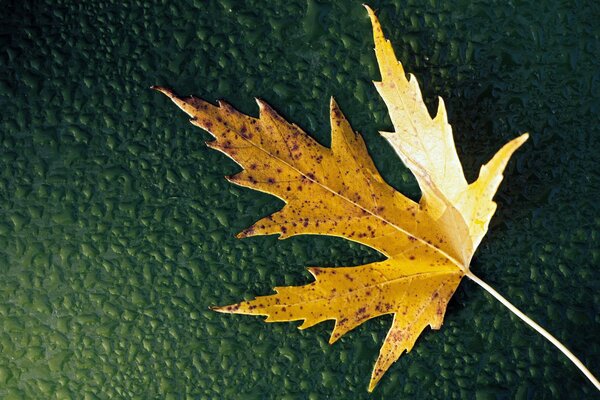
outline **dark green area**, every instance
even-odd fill
[[[392,399],[437,398],[507,399],[594,398],[599,393],[566,358],[470,281],[463,282],[449,306],[444,326],[439,332],[426,331],[412,352],[395,363],[371,397],[366,392],[368,377],[391,319],[382,318],[366,323],[330,347],[327,343],[331,323],[298,332],[296,323],[264,324],[261,318],[215,314],[208,307],[271,292],[273,286],[305,283],[310,280],[303,267],[354,265],[379,258],[378,253],[340,239],[318,237],[234,239],[234,234],[282,205],[272,197],[229,185],[221,176],[237,171],[235,164],[202,144],[209,135],[190,125],[181,111],[148,86],[160,84],[213,101],[222,98],[250,114],[258,113],[252,97],[260,97],[326,144],[329,133],[327,109],[330,95],[334,95],[355,129],[363,133],[376,163],[386,178],[403,192],[418,197],[417,184],[376,131],[391,129],[384,107],[370,81],[378,78],[367,14],[358,1],[335,2],[307,1],[45,1],[3,1],[0,21],[0,399],[54,399],[155,398],[178,399]],[[431,110],[438,95],[444,96],[467,177],[474,179],[480,166],[506,141],[527,130],[532,137],[511,162],[498,196],[499,209],[473,263],[473,270],[559,338],[596,373],[600,375],[599,180],[600,123],[600,5],[597,1],[487,2],[373,2],[405,68],[418,77]]]

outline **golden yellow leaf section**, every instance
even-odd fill
[[[295,125],[286,121],[264,102],[257,100],[260,112],[258,119],[242,114],[223,101],[216,106],[194,97],[180,98],[167,88],[156,87],[190,116],[193,124],[210,132],[216,139],[206,145],[224,153],[243,167],[242,171],[228,178],[233,183],[275,195],[287,203],[281,210],[260,220],[240,233],[239,237],[277,233],[281,239],[298,234],[318,234],[338,236],[364,244],[379,251],[387,257],[386,261],[355,267],[309,268],[316,281],[304,286],[275,288],[277,294],[214,309],[221,312],[260,315],[266,315],[269,322],[303,320],[302,330],[324,320],[335,320],[331,343],[366,320],[386,314],[394,314],[393,323],[384,342],[372,373],[369,388],[370,392],[391,364],[405,351],[410,351],[417,338],[427,325],[434,329],[440,329],[447,304],[463,276],[495,210],[492,198],[502,178],[502,172],[510,156],[526,139],[526,134],[508,143],[481,170],[479,179],[468,186],[455,149],[443,102],[440,98],[437,116],[431,119],[423,102],[416,78],[407,79],[372,10],[367,8],[373,24],[375,47],[382,78],[376,85],[388,107],[395,132],[383,133],[404,162],[416,176],[423,193],[421,201],[416,203],[389,186],[378,173],[360,135],[354,132],[333,99],[330,104],[331,132],[331,149],[322,146]]]
[[[386,314],[394,314],[394,319],[375,366],[369,387],[371,391],[389,367],[404,351],[410,351],[419,335],[428,324],[436,330],[441,327],[447,303],[458,285],[462,276],[460,270],[450,263],[433,267],[422,260],[416,259],[408,263],[390,260],[357,267],[317,268],[309,268],[310,273],[315,277],[315,281],[302,287],[275,287],[276,295],[259,297],[254,300],[214,309],[218,311],[245,314],[259,314],[267,316],[266,322],[274,322],[304,320],[299,328],[304,329],[331,318],[336,321],[330,339],[330,343],[369,319]]]
[[[456,226],[458,214],[450,210],[436,219],[431,218],[428,211],[392,188],[383,180],[373,164],[362,138],[352,130],[333,99],[331,103],[332,149],[322,146],[295,125],[287,122],[265,103],[259,100],[260,118],[255,118],[242,114],[223,101],[216,106],[193,97],[179,98],[166,88],[156,88],[171,98],[175,103],[192,117],[192,123],[210,132],[217,139],[206,145],[223,152],[242,166],[244,170],[228,179],[233,183],[275,195],[287,203],[282,210],[262,219],[240,233],[239,237],[277,233],[283,238],[299,234],[322,234],[342,237],[359,242],[376,249],[390,257],[415,257],[421,253],[431,253],[451,260],[461,266],[460,243],[455,243],[447,231],[458,232],[458,236],[467,234],[466,226]]]

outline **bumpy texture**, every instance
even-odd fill
[[[417,199],[418,186],[377,131],[393,129],[384,104],[370,82],[377,73],[368,19],[359,3],[306,1],[281,3],[212,1],[112,3],[100,0],[93,3],[57,2],[3,3],[0,65],[0,270],[0,398],[123,398],[214,399],[369,398],[363,385],[391,320],[373,320],[342,338],[332,350],[326,342],[332,327],[324,324],[299,332],[290,324],[265,324],[250,318],[221,318],[207,306],[271,291],[276,284],[302,285],[313,279],[300,273],[305,265],[357,265],[380,260],[378,253],[340,239],[297,237],[278,243],[274,236],[236,240],[235,233],[282,207],[273,197],[232,186],[221,177],[239,171],[233,163],[224,171],[223,156],[204,147],[205,138],[183,118],[174,121],[172,107],[147,87],[159,83],[212,100],[224,97],[245,113],[255,114],[254,95],[266,100],[285,117],[315,135],[320,143],[329,144],[328,104],[319,100],[334,95],[355,129],[361,132],[383,178],[401,191]],[[592,371],[599,371],[598,314],[597,246],[600,182],[596,170],[600,128],[593,121],[600,107],[598,80],[597,2],[574,5],[557,2],[515,7],[507,2],[478,2],[465,9],[450,5],[372,3],[407,70],[419,77],[428,109],[434,113],[437,95],[444,97],[467,179],[471,182],[499,145],[525,129],[533,136],[509,166],[510,184],[503,184],[496,199],[500,206],[490,226],[492,240],[484,240],[474,258],[472,267],[521,308],[570,345]],[[558,353],[467,281],[450,303],[443,331],[423,335],[409,358],[401,358],[376,389],[379,398],[592,398],[594,389]]]
[[[419,86],[414,76],[408,80],[372,9],[365,5],[372,22],[376,56],[383,80],[375,84],[387,105],[397,131],[383,134],[416,178],[423,194],[418,204],[387,184],[376,169],[359,133],[354,132],[333,98],[330,103],[331,148],[323,147],[296,125],[288,122],[263,101],[257,100],[260,112],[256,118],[241,113],[227,103],[221,102],[216,106],[195,97],[180,98],[167,88],[153,87],[167,96],[190,117],[191,123],[209,132],[215,139],[206,145],[226,154],[244,169],[227,180],[239,185],[275,195],[287,203],[281,210],[260,220],[237,236],[278,234],[280,239],[301,234],[316,234],[342,237],[371,247],[387,257],[384,262],[343,269],[310,269],[317,281],[305,286],[275,288],[277,294],[214,309],[226,313],[265,315],[267,322],[303,320],[302,329],[326,320],[335,320],[330,343],[369,319],[389,314],[393,315],[393,322],[383,344],[371,375],[369,391],[373,390],[389,367],[405,352],[409,352],[424,329],[441,327],[447,304],[464,274],[469,270],[472,256],[487,229],[496,207],[492,200],[503,177],[502,173],[514,151],[524,143],[529,134],[524,134],[508,143],[483,167],[477,180],[468,186],[458,157],[443,101],[439,98],[437,115],[432,119],[423,101]]]

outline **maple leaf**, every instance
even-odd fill
[[[393,321],[373,370],[369,390],[373,388],[387,369],[405,351],[410,351],[419,335],[428,325],[435,329],[440,329],[447,304],[468,267],[474,248],[471,233],[463,215],[481,214],[471,210],[482,206],[469,191],[456,152],[442,101],[436,119],[431,119],[423,103],[415,78],[408,81],[388,42],[384,39],[376,17],[370,10],[375,35],[376,53],[384,79],[377,86],[388,105],[397,133],[385,135],[417,178],[424,194],[420,203],[416,203],[397,191],[385,182],[375,167],[360,135],[354,132],[333,99],[331,103],[331,149],[320,145],[297,126],[286,121],[264,102],[257,100],[261,114],[256,118],[244,115],[222,101],[216,106],[196,98],[179,98],[168,89],[158,88],[193,118],[190,122],[208,131],[217,139],[207,146],[223,152],[244,168],[241,172],[228,178],[233,183],[275,195],[286,203],[282,210],[262,219],[240,233],[238,237],[278,233],[281,239],[300,234],[321,234],[339,236],[370,246],[389,258],[385,261],[357,267],[308,269],[316,277],[314,282],[301,287],[275,288],[277,294],[214,309],[223,312],[266,315],[268,322],[303,320],[302,330],[324,320],[336,320],[330,343],[366,320],[387,314],[394,314]],[[497,183],[511,151],[502,151],[487,180]],[[525,139],[520,139],[508,145],[512,151]],[[475,182],[472,187],[483,186]]]
[[[371,392],[391,364],[404,352],[410,351],[424,328],[439,329],[449,300],[464,276],[479,280],[469,270],[470,259],[485,233],[496,206],[492,199],[503,177],[502,173],[513,152],[527,140],[527,133],[510,141],[481,169],[478,179],[469,185],[466,180],[455,147],[443,100],[439,98],[437,114],[432,119],[423,101],[417,81],[411,74],[408,79],[373,11],[367,7],[372,23],[376,55],[382,79],[375,84],[388,108],[395,132],[382,132],[404,163],[414,174],[423,193],[418,204],[388,185],[377,170],[360,135],[354,132],[332,97],[330,104],[331,148],[322,146],[294,124],[288,122],[261,100],[257,100],[260,112],[257,118],[243,114],[224,102],[214,105],[194,97],[180,98],[167,88],[155,86],[191,117],[191,123],[210,132],[215,139],[206,145],[226,154],[244,169],[227,179],[235,184],[275,195],[286,203],[281,210],[260,220],[239,234],[240,238],[257,235],[278,234],[280,239],[300,234],[318,234],[342,237],[374,248],[388,258],[384,261],[359,266],[328,268],[308,268],[315,281],[303,286],[275,288],[276,294],[213,309],[220,312],[268,316],[266,322],[303,321],[299,328],[304,329],[326,320],[335,320],[330,343],[369,319],[393,313],[393,320],[372,372],[369,387]]]

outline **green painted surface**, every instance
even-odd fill
[[[368,18],[359,2],[294,1],[285,3],[224,1],[48,2],[3,2],[0,27],[0,398],[89,399],[117,398],[216,399],[258,399],[451,398],[498,399],[593,398],[598,393],[562,355],[471,282],[463,282],[450,304],[442,331],[426,331],[413,351],[394,365],[370,398],[366,391],[369,374],[391,319],[383,318],[368,322],[331,347],[326,344],[331,323],[300,332],[292,324],[263,324],[260,318],[215,314],[208,307],[268,293],[274,285],[307,283],[306,265],[353,265],[380,258],[375,252],[339,239],[320,237],[234,239],[233,234],[282,205],[270,196],[231,186],[221,177],[238,169],[231,161],[202,145],[209,135],[189,125],[184,115],[148,86],[160,84],[213,101],[221,97],[249,114],[258,112],[252,97],[261,97],[323,142],[328,143],[328,97],[334,95],[356,130],[363,133],[378,167],[394,186],[416,198],[417,184],[376,131],[391,128],[383,104],[369,81],[377,78]],[[468,179],[507,140],[526,130],[533,135],[511,163],[497,198],[500,208],[472,265],[476,272],[567,344],[596,374],[600,374],[599,290],[600,232],[598,154],[600,150],[599,5],[596,1],[531,3],[415,1],[373,3],[406,68],[417,75],[431,109],[438,94],[444,97]]]

